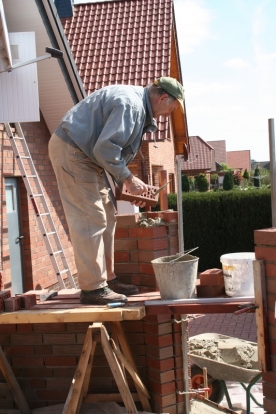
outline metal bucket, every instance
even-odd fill
[[[154,271],[161,298],[165,300],[170,299],[186,299],[195,297],[195,290],[199,258],[191,255],[186,254],[185,256],[179,258],[179,256],[165,256],[151,261]]]

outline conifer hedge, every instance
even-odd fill
[[[238,252],[254,252],[254,230],[268,228],[272,227],[271,208],[271,193],[269,189],[255,189],[257,190],[239,191],[230,191],[199,193],[195,192],[189,193],[183,193],[182,197],[183,201],[184,246],[185,250],[195,247],[199,247],[193,254],[199,257],[199,271],[203,271],[211,268],[221,268],[220,256],[224,254]],[[176,194],[169,194],[169,208],[177,211],[177,201]]]

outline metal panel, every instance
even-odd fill
[[[36,62],[26,66],[15,69],[10,72],[5,72],[0,74],[0,87],[1,91],[0,100],[0,122],[25,122],[40,121],[39,111],[38,84]],[[13,64],[21,63],[36,58],[35,37],[35,32],[18,32],[16,33],[9,33],[9,39],[11,47],[11,51],[14,52],[13,60]]]

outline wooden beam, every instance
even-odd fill
[[[258,357],[259,371],[266,372],[270,370],[270,358],[269,347],[268,334],[267,311],[266,289],[265,278],[265,273],[264,262],[260,260],[254,260],[253,263],[254,285],[255,297],[255,303],[258,307],[255,312],[256,314],[257,338],[258,348]]]

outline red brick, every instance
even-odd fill
[[[178,213],[177,211],[167,212],[165,211],[163,215],[163,219],[168,223],[173,223],[178,222]]]
[[[264,410],[267,410],[268,414],[276,413],[276,403],[275,399],[273,400],[269,399],[265,397],[264,396],[263,402],[263,406]]]
[[[276,280],[274,279],[267,278],[266,281],[266,288],[267,292],[268,292],[272,294],[276,294]]]
[[[144,332],[146,332],[152,334],[156,334],[160,335],[169,334],[172,332],[172,324],[169,322],[165,323],[156,324],[152,323],[145,323],[144,326]]]
[[[255,249],[255,256],[257,260],[264,260],[271,261],[276,263],[276,246],[274,247],[262,247],[256,246]]]
[[[76,343],[75,334],[71,333],[62,333],[58,335],[54,334],[44,334],[43,337],[43,342],[46,344],[64,344],[62,345],[70,344],[74,344]]]
[[[138,239],[138,249],[143,250],[155,250],[153,251],[167,249],[168,247],[167,238],[155,238],[151,239]]]
[[[165,395],[173,393],[175,393],[175,384],[176,383],[172,382],[161,384],[157,382],[153,381],[149,381],[148,384],[148,390],[157,394]]]
[[[144,227],[138,227],[137,230],[137,235],[140,240],[140,238],[144,238],[163,237],[167,235],[167,233],[166,226],[159,226],[155,227],[148,227],[142,228]]]
[[[12,345],[29,345],[27,344],[33,345],[42,344],[42,335],[38,334],[31,334],[33,335],[27,334],[11,334],[10,339]]]
[[[131,250],[130,253],[130,261],[133,262],[138,262],[139,260],[139,251],[137,250]]]
[[[168,256],[168,250],[159,250],[157,251],[139,251],[139,261],[142,262],[150,263],[153,260],[161,257]]]
[[[175,378],[175,371],[173,370],[171,370],[163,372],[149,368],[147,368],[147,377],[150,379],[160,383],[165,383],[173,381]],[[182,372],[182,376],[183,378],[183,374]]]
[[[128,230],[127,228],[118,228],[116,227],[114,239],[128,238],[129,235]]]
[[[129,252],[127,251],[115,251],[114,254],[114,262],[117,263],[122,263],[129,262],[130,260],[129,256]]]
[[[140,263],[139,266],[140,272],[145,274],[154,275],[155,275],[152,264],[150,263]]]
[[[35,350],[34,346],[30,346],[17,346],[16,347],[12,346],[4,346],[3,349],[6,355],[8,356],[19,355],[23,356],[24,355],[33,355],[35,354]]]
[[[31,388],[37,389],[40,388],[44,388],[46,387],[46,383],[45,379],[39,379],[35,378],[37,379],[30,379],[29,383]]]
[[[138,273],[139,273],[139,264],[137,263],[114,263],[114,270],[117,275],[121,274]]]
[[[45,362],[45,366],[48,367],[53,366],[51,367],[62,366],[76,366],[77,362],[77,358],[76,357],[66,356],[55,356],[57,357],[51,356],[47,356],[44,358]]]
[[[260,245],[272,245],[276,246],[276,228],[266,228],[268,229],[255,230],[254,233],[254,240],[255,244]]]
[[[166,413],[168,412],[166,407],[169,406],[170,406],[176,403],[176,397],[175,393],[171,394],[163,395],[153,393],[151,394],[152,400],[150,400],[155,402],[153,403],[157,403],[160,407],[163,407],[163,410],[160,412],[164,412]]]
[[[155,335],[145,334],[145,343],[148,345],[156,346],[160,347],[164,347],[168,346],[173,345],[172,335],[171,334],[167,335]]]
[[[165,314],[160,314],[156,315],[146,315],[144,318],[144,319],[146,323],[162,324],[168,322],[171,324],[172,320],[171,319],[171,315]]]
[[[31,324],[18,324],[17,327],[17,332],[20,333],[32,333],[33,331],[33,325]]]
[[[158,359],[167,359],[173,356],[174,354],[173,350],[173,346],[169,346],[161,348],[156,347],[152,346],[146,345],[145,350],[146,348],[146,355]]]
[[[29,357],[25,356],[19,357],[13,356],[12,359],[12,366],[19,367],[31,366],[33,365],[37,367],[42,367],[44,366],[44,362],[42,357],[37,357],[33,356]]]
[[[266,277],[276,277],[276,264],[270,263],[265,263],[265,273]]]
[[[146,356],[146,366],[156,370],[158,370],[162,372],[173,369],[174,367],[174,360],[173,358],[163,359],[165,360],[160,360],[153,358],[149,357],[151,356]]]
[[[200,280],[200,284],[203,285],[221,285],[224,281],[223,277],[223,273],[222,269],[212,268],[214,269],[209,269],[204,271],[199,274]]]
[[[66,326],[64,323],[57,323],[45,324],[41,323],[43,324],[33,324],[33,331],[37,333],[58,333],[65,332]]]
[[[116,239],[114,243],[114,248],[116,251],[123,250],[133,250],[137,249],[137,240],[133,239]]]
[[[128,229],[129,233],[129,238],[137,238],[138,236],[138,227],[131,228],[131,227]]]

